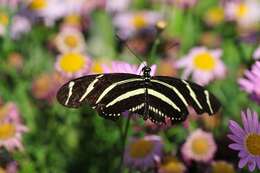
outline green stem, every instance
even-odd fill
[[[155,56],[157,48],[160,43],[160,40],[158,36],[157,37],[152,47],[150,57],[150,63],[154,63],[155,59]]]
[[[128,171],[128,173],[132,173],[133,171],[133,169],[131,167]]]
[[[124,131],[122,141],[122,151],[120,160],[118,168],[119,168],[119,173],[122,173],[123,166],[124,154],[126,142],[128,134],[129,126],[132,114],[130,112],[129,115],[128,115]]]

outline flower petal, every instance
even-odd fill
[[[241,114],[241,116],[244,128],[246,133],[249,133],[249,130],[247,118],[245,112],[242,111]]]
[[[228,138],[229,138],[235,142],[241,144],[243,144],[243,139],[235,135],[230,134],[226,136],[228,136]]]
[[[247,109],[247,118],[248,122],[249,132],[253,132],[253,126],[252,128],[253,123],[253,119],[250,109]]]
[[[256,159],[258,169],[260,169],[260,157]]]
[[[239,153],[239,157],[242,158],[244,158],[248,156],[249,155],[245,150],[241,150]]]
[[[238,166],[239,168],[243,168],[247,163],[249,159],[249,155],[248,157],[244,158],[239,161],[239,165]]]
[[[258,115],[254,110],[253,115],[253,127],[254,133],[257,133],[259,124],[258,119]]]
[[[231,144],[230,143],[229,148],[230,148],[234,150],[243,150],[244,149],[243,145],[235,143]]]
[[[250,160],[248,163],[249,170],[252,172],[255,170],[256,164],[255,160]]]
[[[235,121],[231,120],[229,122],[229,127],[230,129],[233,133],[235,135],[242,138],[245,136],[245,132]]]

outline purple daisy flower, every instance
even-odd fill
[[[240,78],[238,81],[238,82],[240,85],[242,90],[243,90],[250,94],[250,97],[259,104],[260,104],[260,86],[259,88],[260,82],[260,62],[256,62],[253,66],[250,72],[248,69],[245,73],[245,78]]]
[[[160,137],[161,136],[152,135],[148,135],[150,136],[146,136],[143,138],[136,138],[132,139],[131,143],[128,145],[125,151],[124,159],[124,163],[129,167],[135,168],[141,170],[145,170],[154,166],[155,166],[156,160],[162,156],[162,141]]]
[[[229,128],[231,132],[232,133],[227,136],[235,143],[230,144],[228,148],[239,151],[239,155],[238,155],[240,159],[239,164],[239,168],[243,168],[246,164],[251,172],[255,170],[256,166],[260,169],[260,125],[258,119],[258,115],[255,111],[250,111],[250,109],[247,109],[247,111],[241,113],[241,117],[243,124],[244,129],[240,127],[235,121],[231,120],[230,120],[229,124]]]

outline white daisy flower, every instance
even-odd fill
[[[175,65],[179,68],[184,68],[184,72],[182,77],[186,79],[192,74],[192,79],[197,83],[202,85],[206,85],[207,84],[211,81],[216,78],[222,78],[225,76],[226,72],[226,68],[224,64],[221,60],[220,58],[222,54],[222,50],[218,49],[214,50],[208,50],[207,48],[203,47],[196,47],[192,49],[191,49],[189,53],[184,57],[179,60]]]
[[[78,52],[84,52],[86,47],[86,46],[85,42],[84,37],[81,32],[76,29],[73,29],[69,28],[71,29],[66,29],[61,31],[57,36],[55,42],[56,46],[59,51],[63,53],[66,52],[71,52],[69,51]]]
[[[231,20],[236,21],[240,27],[245,28],[249,28],[254,27],[259,24],[260,20],[260,1],[258,0],[247,0],[243,1],[232,1],[228,2],[225,8],[225,12],[228,19]]]
[[[147,11],[143,11],[141,12],[127,12],[121,13],[115,16],[114,20],[113,18],[114,25],[118,28],[120,37],[122,38],[126,38],[130,36],[136,32],[137,31],[144,28],[154,25],[162,18],[161,14],[160,14],[156,12]]]

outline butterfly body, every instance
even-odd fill
[[[192,106],[198,114],[207,113],[211,115],[217,112],[220,106],[219,102],[215,97],[202,87],[194,83],[179,79],[165,76],[151,76],[150,74],[151,68],[146,66],[143,69],[143,75],[139,75],[124,73],[99,74],[86,76],[76,79],[70,81],[61,87],[57,94],[57,98],[60,103],[67,107],[77,108],[87,103],[99,113],[99,115],[108,119],[116,120],[120,117],[122,113],[127,111],[141,115],[145,119],[150,119],[156,123],[164,123],[166,118],[170,118],[173,123],[184,121],[188,114],[188,106]]]

